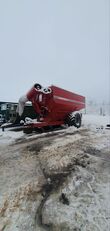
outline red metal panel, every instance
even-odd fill
[[[53,94],[54,100],[56,103],[68,106],[74,108],[74,107],[83,108],[85,107],[85,97],[71,92],[60,88],[55,86],[51,86],[52,90],[53,90]]]
[[[46,106],[48,107],[49,111],[48,117],[46,118],[45,119],[49,121],[53,121],[64,120],[67,115],[72,112],[79,110],[83,108],[85,108],[85,97],[82,96],[68,91],[55,86],[50,86],[52,90],[53,94],[51,98],[47,102]]]

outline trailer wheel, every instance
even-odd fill
[[[74,125],[75,127],[80,128],[81,126],[81,114],[80,113],[76,113],[74,117]]]
[[[65,124],[68,124],[68,126],[74,126],[78,128],[81,126],[81,115],[78,113],[74,114],[70,113],[67,117],[65,121]]]
[[[74,124],[74,116],[72,114],[71,112],[70,115],[69,113],[65,120],[65,124],[67,124],[69,126],[73,126]]]

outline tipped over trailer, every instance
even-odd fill
[[[49,128],[51,129],[55,127],[62,126],[60,125],[74,126],[78,128],[81,126],[81,115],[78,111],[84,108],[85,108],[85,97],[74,93],[63,89],[53,85],[48,87],[49,88],[44,88],[39,84],[35,84],[28,93],[24,96],[20,98],[17,111],[20,116],[23,112],[24,104],[25,106],[26,101],[31,101],[35,111],[36,111],[36,120],[33,120],[26,118],[24,125],[24,132],[28,133],[39,129],[44,130]]]

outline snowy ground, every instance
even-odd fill
[[[110,231],[110,130],[106,128],[106,124],[110,123],[110,117],[106,116],[88,115],[84,115],[83,120],[82,127],[78,129],[71,127],[65,130],[54,132],[47,134],[41,134],[25,135],[22,131],[18,132],[8,131],[2,132],[0,129],[0,231],[41,231],[45,230],[56,231],[80,231]]]

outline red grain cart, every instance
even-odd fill
[[[37,93],[36,92],[33,99],[32,96],[33,88],[26,94],[32,97],[31,98],[30,100],[36,112],[36,115],[41,115],[37,117],[39,118],[36,122],[32,120],[26,120],[25,124],[24,125],[24,130],[25,132],[30,130],[30,131],[39,129],[40,128],[46,128],[64,125],[73,126],[73,125],[78,128],[81,126],[81,114],[76,111],[78,111],[84,108],[85,108],[85,97],[71,92],[52,85],[53,86],[47,87],[49,88],[44,88]]]

